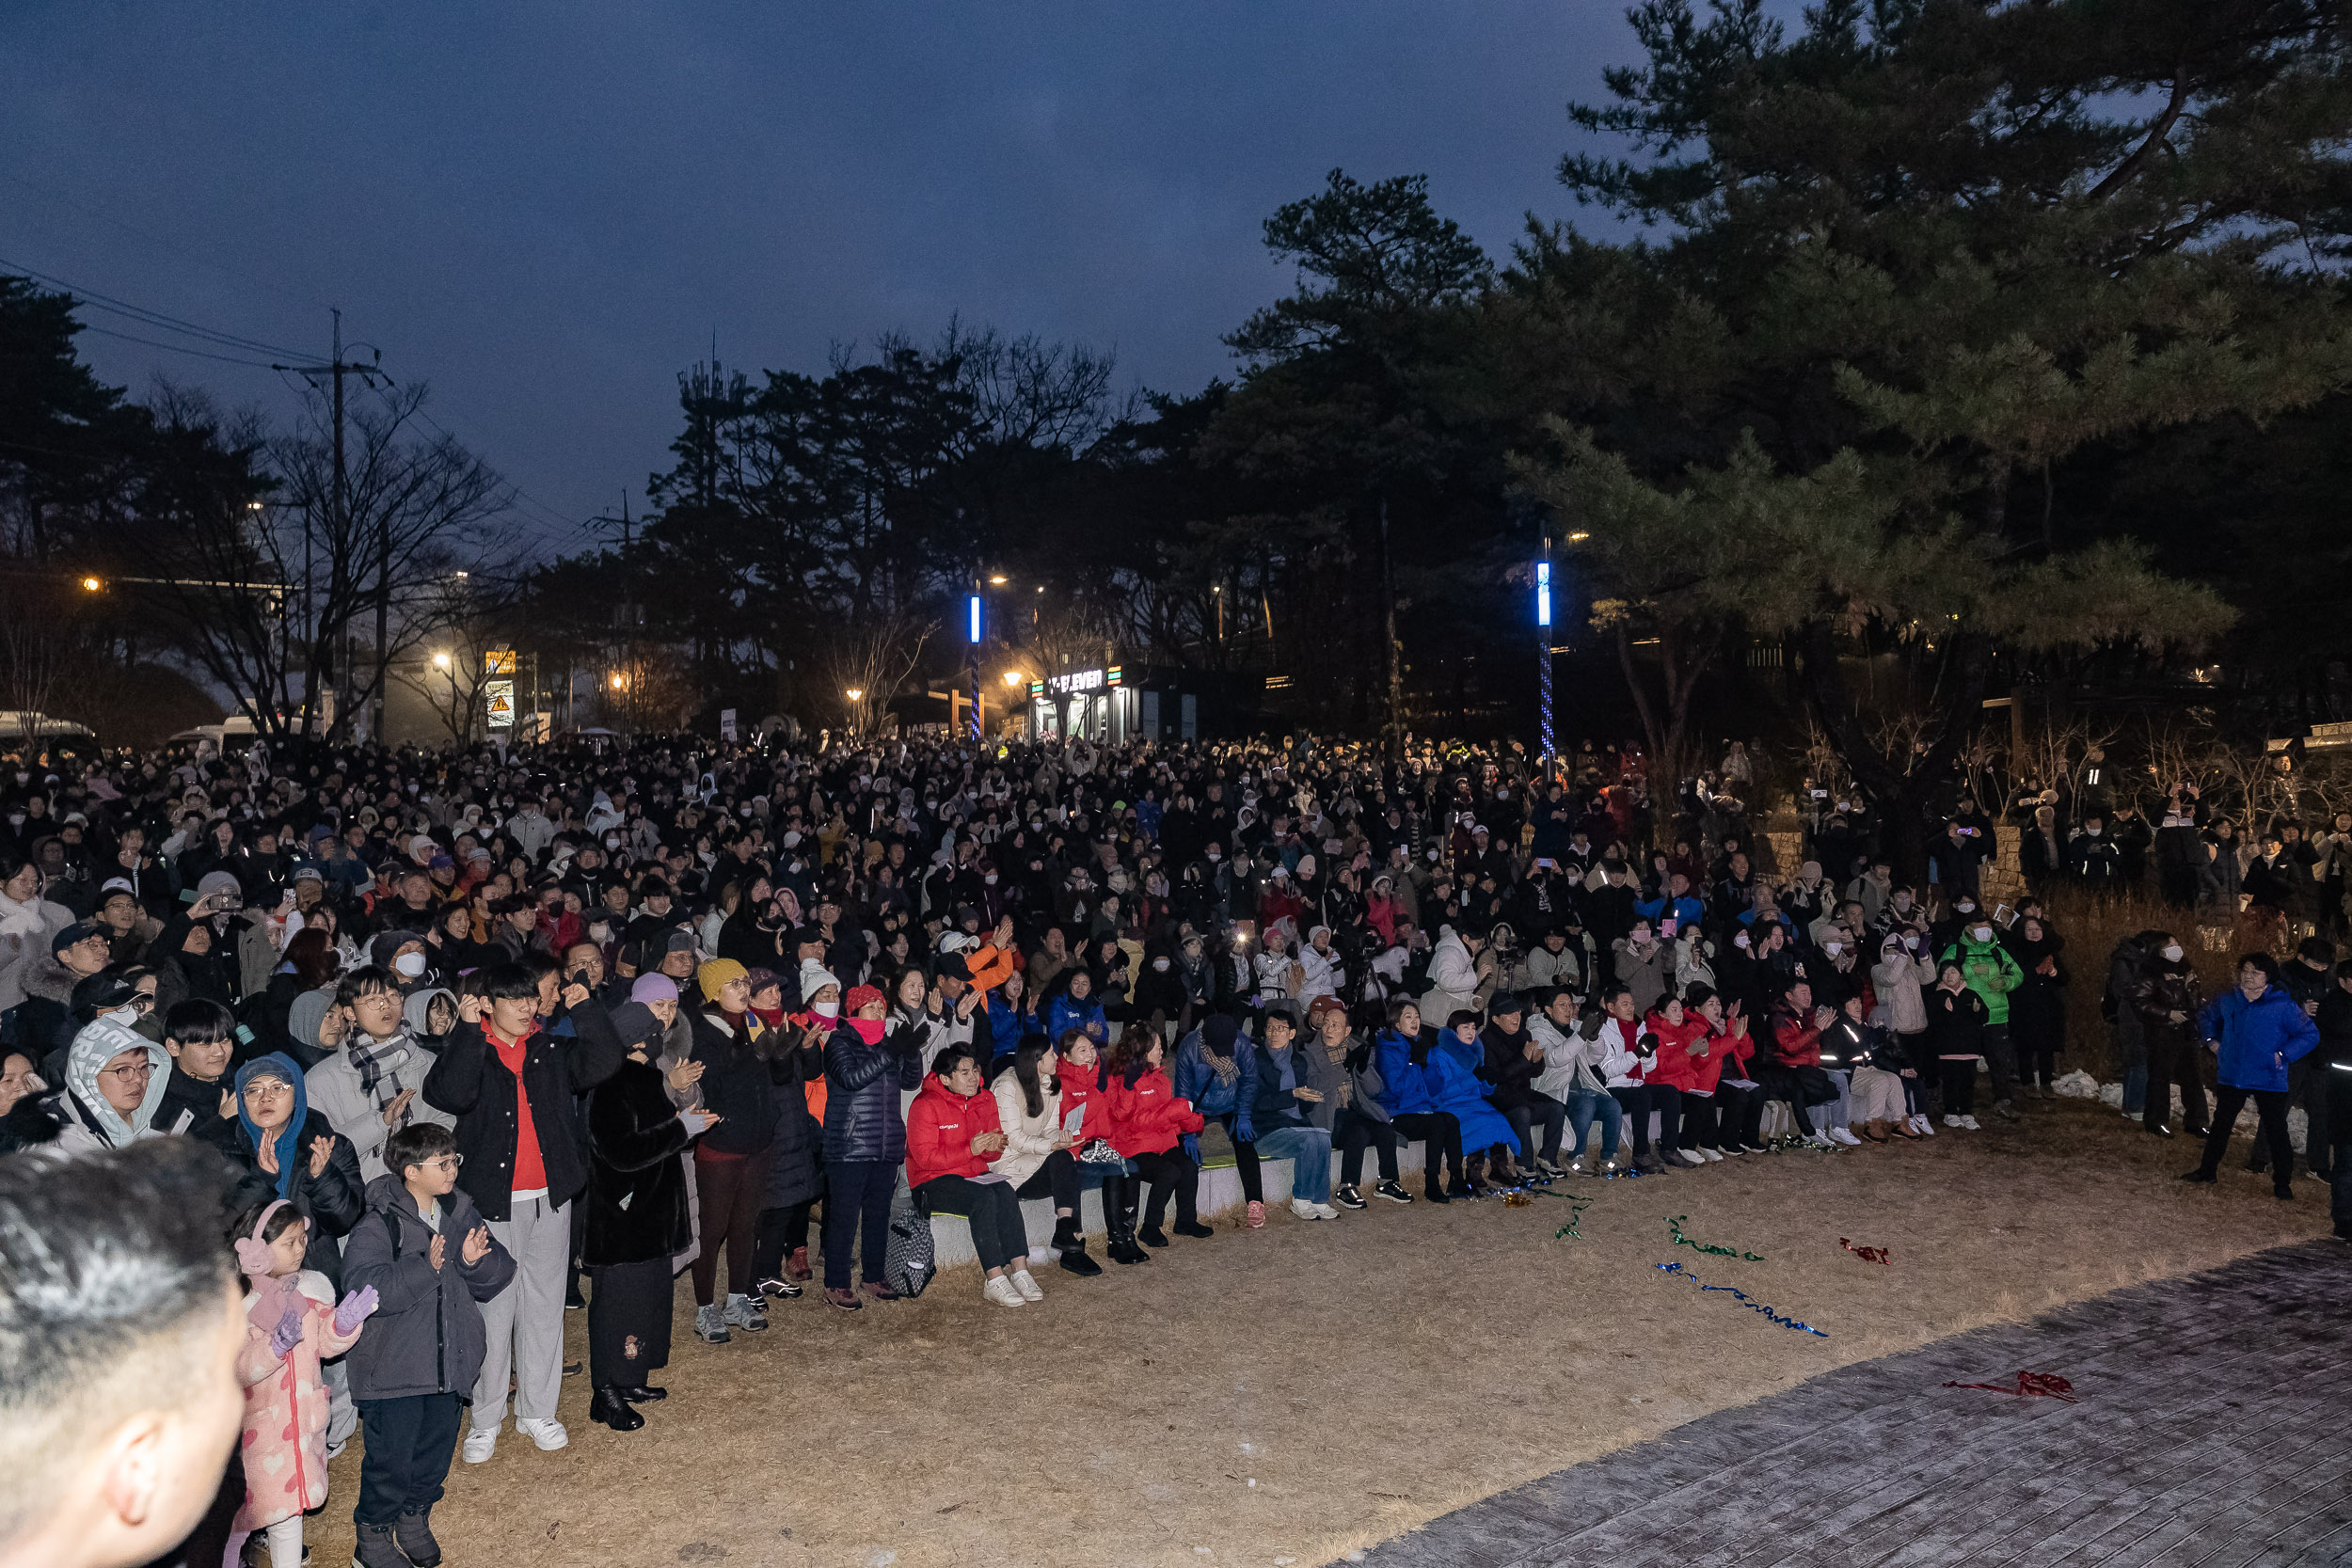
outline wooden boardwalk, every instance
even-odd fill
[[[1376,1568],[2246,1568],[2352,1563],[2352,1245],[2323,1242],[2265,1252],[2217,1272],[2122,1291],[2019,1326],[1983,1330],[1824,1375],[1783,1395],[1695,1420],[1661,1438],[1483,1500],[1364,1554]],[[2078,1403],[1941,1386],[1947,1381],[2014,1384],[2019,1370],[2056,1373],[2073,1382]]]

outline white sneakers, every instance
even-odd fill
[[[1851,1129],[1842,1125],[1826,1129],[1826,1135],[1836,1142],[1849,1147],[1860,1147],[1862,1140],[1851,1133]]]
[[[1911,1127],[1922,1135],[1932,1136],[1935,1132],[1932,1118],[1925,1113],[1913,1115],[1909,1119]]]
[[[1963,1129],[1973,1132],[1981,1130],[1978,1119],[1972,1115],[1963,1115],[1960,1119],[1960,1124]]]
[[[1001,1275],[989,1277],[985,1282],[983,1293],[987,1299],[1004,1307],[1020,1307],[1026,1304],[1025,1300],[1009,1279]]]
[[[469,1429],[462,1449],[464,1462],[470,1464],[485,1464],[493,1457],[500,1431],[496,1426],[485,1428],[475,1426]]]
[[[1711,1146],[1703,1146],[1697,1151],[1711,1163],[1721,1163],[1725,1157],[1724,1151],[1718,1148]]]
[[[515,1422],[518,1433],[531,1437],[537,1448],[543,1451],[554,1451],[564,1449],[568,1443],[568,1434],[565,1428],[555,1418],[529,1419],[518,1417]]]
[[[1290,1202],[1291,1211],[1297,1219],[1311,1221],[1337,1217],[1337,1211],[1327,1205],[1320,1205],[1295,1196]]]
[[[1674,1151],[1681,1164],[1689,1167],[1703,1167],[1708,1162],[1705,1155],[1693,1149],[1677,1149]]]
[[[1963,1127],[1963,1119],[1959,1114],[1947,1112],[1943,1118],[1945,1124],[1947,1128],[1960,1129]]]
[[[1012,1273],[1008,1276],[1014,1289],[1025,1302],[1041,1302],[1044,1294],[1027,1269],[1024,1268]]]

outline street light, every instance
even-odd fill
[[[450,670],[452,663],[451,656],[446,652],[437,652],[432,657],[432,662],[435,667],[445,672]]]
[[[102,580],[96,577],[85,577],[81,581],[81,585],[84,591],[94,594],[100,592],[103,586]]]
[[[624,689],[627,684],[625,675],[616,672],[610,676],[610,686],[612,690],[618,691]]]
[[[845,695],[849,701],[854,704],[862,700],[864,693],[863,689],[855,688],[850,688],[845,689]]]
[[[992,585],[1004,586],[1009,580],[1007,577],[1001,574],[990,576],[989,581]]]
[[[1008,688],[1016,688],[1022,683],[1023,675],[1020,671],[1009,669],[1004,672],[1001,678]]]
[[[1536,616],[1539,633],[1540,743],[1547,777],[1554,751],[1554,710],[1552,678],[1551,627],[1552,620],[1551,565],[1548,558],[1549,544],[1546,541],[1546,557],[1535,565]]]

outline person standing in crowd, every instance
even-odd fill
[[[886,1239],[898,1166],[906,1156],[906,1132],[899,1092],[920,1087],[922,1032],[913,1023],[888,1024],[889,1005],[879,989],[860,984],[842,1000],[847,1014],[825,1046],[824,1164],[827,1182],[823,1237],[826,1301],[838,1308],[856,1311],[864,1306],[860,1291],[850,1288],[852,1250],[859,1259],[864,1297],[885,1302],[898,1298],[884,1277]]]
[[[353,1514],[358,1537],[355,1568],[421,1568],[443,1556],[430,1527],[431,1510],[440,1501],[467,1397],[477,1394],[479,1374],[489,1350],[485,1307],[512,1289],[518,1267],[457,1180],[465,1160],[452,1129],[419,1120],[390,1135],[383,1150],[388,1173],[368,1184],[366,1220],[355,1228],[345,1258],[346,1282],[354,1291],[376,1292],[376,1307],[348,1356],[352,1392],[364,1433],[359,1494]]]
[[[1972,909],[1965,923],[1943,951],[1941,963],[1958,963],[1965,981],[1984,1004],[1985,1016],[1978,1050],[1989,1071],[1994,1115],[2004,1120],[2017,1119],[2011,1098],[2015,1070],[2013,1046],[2009,1028],[2010,994],[2024,983],[2024,972],[2005,945],[1997,940],[1990,918]]]
[[[2182,1129],[2194,1138],[2208,1136],[2196,1021],[2202,1006],[2201,988],[2179,941],[2168,932],[2144,932],[2133,958],[2122,1004],[2136,1019],[2144,1062],[2142,1125],[2152,1134],[2169,1136],[2174,1085],[2178,1086],[2183,1111]]]
[[[588,1164],[578,1119],[578,1099],[617,1071],[623,1055],[615,1041],[583,1033],[556,1037],[541,1024],[541,978],[522,964],[501,964],[480,975],[480,991],[460,1003],[459,1022],[424,1081],[423,1101],[453,1117],[461,1185],[513,1266],[508,1283],[483,1307],[485,1346],[472,1401],[463,1457],[473,1465],[490,1460],[505,1418],[511,1375],[517,1430],[543,1450],[561,1449],[569,1436],[555,1414],[563,1370],[563,1310],[571,1271],[570,1205],[587,1186]],[[596,1010],[577,986],[572,1006],[582,1018]]]
[[[2286,1123],[2290,1067],[2319,1045],[2318,1028],[2280,984],[2277,962],[2265,953],[2249,953],[2239,959],[2237,986],[2215,998],[2199,1013],[2198,1027],[2206,1050],[2215,1055],[2217,1084],[2215,1112],[2201,1164],[2182,1178],[2192,1182],[2215,1183],[2235,1120],[2250,1097],[2258,1107],[2260,1137],[2267,1144],[2275,1196],[2283,1201],[2292,1197],[2293,1157]]]
[[[582,1259],[592,1276],[589,1314],[591,1418],[618,1432],[637,1431],[645,1423],[635,1406],[666,1399],[666,1391],[648,1380],[668,1364],[673,1324],[672,1259],[692,1243],[685,1174],[678,1156],[723,1117],[713,1112],[676,1109],[671,1099],[673,1085],[652,1059],[663,1028],[649,1006],[632,1001],[612,1010],[612,1032],[627,1053],[618,1070],[588,1093],[585,1118],[590,1167]]]
[[[1961,963],[1948,959],[1939,966],[1938,982],[1926,997],[1928,1045],[1941,1067],[1944,1122],[1947,1128],[1970,1131],[1981,1130],[1974,1115],[1977,1073],[1985,1053],[1988,1007],[1980,994],[1969,984]]]
[[[770,1058],[757,1048],[766,1026],[749,1013],[750,992],[746,970],[733,959],[715,959],[699,966],[696,983],[706,1005],[692,1019],[693,1042],[690,1059],[706,1069],[699,1082],[704,1103],[717,1123],[694,1143],[693,1168],[701,1218],[701,1248],[691,1267],[697,1307],[694,1332],[705,1343],[728,1344],[733,1328],[754,1333],[766,1330],[765,1300],[753,1259],[774,1148],[775,1119]],[[716,1292],[722,1248],[727,1270],[727,1289],[723,1301]]]

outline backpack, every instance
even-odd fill
[[[928,1216],[902,1181],[893,1201],[882,1276],[891,1289],[909,1299],[921,1295],[936,1270],[934,1243]]]

